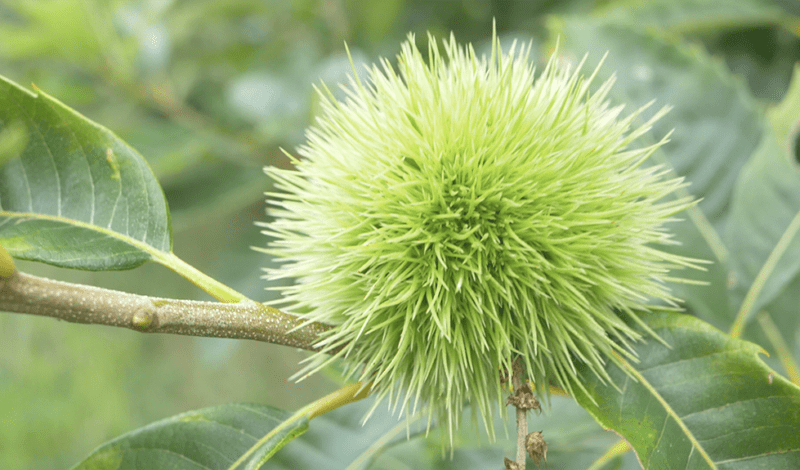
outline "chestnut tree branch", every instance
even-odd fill
[[[167,333],[194,336],[256,340],[314,351],[318,335],[330,329],[328,325],[312,322],[307,322],[268,306],[254,302],[224,303],[182,300],[144,296],[90,286],[61,282],[16,272],[9,279],[0,279],[0,311],[30,314],[51,317],[75,323],[108,325],[127,328],[146,333]]]

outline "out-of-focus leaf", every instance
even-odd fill
[[[769,304],[765,305],[761,311],[754,316],[759,326],[745,329],[741,337],[765,346],[770,352],[770,357],[766,360],[771,366],[786,373],[787,377],[796,384],[800,385],[797,371],[800,367],[800,336],[798,332],[800,328],[800,276],[796,276]],[[768,318],[767,322],[771,320],[776,331],[766,331],[764,318],[759,318],[762,312]],[[775,340],[774,335],[780,335],[785,343],[785,350],[779,351],[783,346]]]
[[[797,142],[800,135],[800,64],[796,64],[794,68],[792,81],[789,89],[782,102],[768,111],[767,116],[771,123],[781,147],[785,149],[786,154],[790,156],[789,158],[800,162],[800,156],[798,153]]]
[[[151,259],[154,251],[171,252],[171,232],[169,214],[163,193],[151,170],[141,155],[107,129],[87,119],[60,102],[42,92],[33,94],[0,76],[0,131],[9,123],[22,123],[26,127],[28,143],[20,155],[7,161],[0,169],[0,242],[14,257],[44,262],[58,266],[93,270],[133,268]]]
[[[791,81],[793,65],[800,60],[800,36],[791,32],[797,30],[798,26],[785,23],[783,27],[770,25],[743,29],[738,29],[703,35],[703,41],[714,57],[723,57],[729,69],[737,76],[745,79],[753,96],[763,101],[774,103],[780,102],[785,94]],[[800,24],[800,17],[785,14],[786,23]],[[800,2],[794,3],[800,8]]]
[[[742,328],[755,312],[766,306],[789,346],[796,343],[795,334],[800,325],[796,309],[800,302],[800,291],[787,287],[800,281],[800,237],[796,234],[800,207],[800,170],[796,147],[800,129],[800,68],[796,66],[793,82],[783,101],[767,113],[774,131],[766,134],[761,146],[743,171],[733,201],[733,213],[727,232],[728,243],[733,249],[731,266],[733,270],[732,303],[734,308],[742,310],[742,301],[747,300],[736,328]],[[745,294],[753,288],[757,289],[746,299]]]
[[[205,163],[203,159],[212,151],[206,140],[212,138],[207,135],[199,135],[195,132],[171,120],[146,115],[141,117],[126,116],[126,122],[115,123],[122,127],[129,127],[125,131],[125,139],[134,148],[146,156],[149,164],[160,181],[168,181],[177,177],[182,177],[181,173],[188,169],[197,167]],[[131,127],[131,120],[135,126]]]
[[[374,43],[380,41],[389,34],[393,26],[397,25],[398,18],[402,13],[404,5],[404,0],[385,0],[378,2],[368,2],[364,3],[350,0],[346,2],[348,11],[358,23],[363,24],[363,29],[370,42]]]
[[[675,285],[677,295],[687,301],[693,311],[721,325],[729,324],[732,315],[729,310],[725,288],[727,269],[724,263],[727,252],[718,235],[728,215],[731,193],[740,171],[758,144],[763,130],[762,115],[742,84],[734,80],[721,64],[700,51],[660,39],[621,25],[589,18],[567,18],[560,24],[553,25],[561,33],[563,50],[574,59],[578,59],[588,52],[588,71],[608,52],[608,57],[599,72],[598,82],[614,74],[617,80],[610,94],[620,103],[625,103],[632,109],[655,100],[645,118],[663,106],[672,106],[672,110],[654,125],[653,134],[659,138],[674,129],[670,142],[663,147],[663,158],[689,183],[688,192],[703,200],[698,205],[702,213],[689,212],[679,215],[686,220],[670,226],[681,245],[667,248],[684,255],[714,261],[706,273],[689,270],[679,272],[680,276],[709,282],[712,287],[684,285]],[[661,163],[657,154],[652,162]]]
[[[165,194],[170,203],[173,225],[176,231],[195,225],[212,217],[222,217],[257,201],[263,205],[263,194],[271,183],[265,176],[261,167],[255,166],[234,165],[228,162],[210,163],[183,173],[181,179],[164,185]]]
[[[246,404],[229,404],[185,413],[157,422],[122,436],[99,447],[84,461],[75,466],[72,470],[133,470],[156,469],[192,470],[227,469],[264,436],[293,414],[264,405]],[[308,426],[308,420],[303,418],[277,434],[248,459],[240,464],[240,469],[257,469],[259,461],[268,455],[274,454],[288,442],[305,432]]]
[[[779,23],[786,16],[780,8],[768,0],[617,0],[608,3],[596,12],[599,16],[629,24],[681,33],[748,27],[748,26]]]
[[[609,374],[619,388],[619,393],[611,385],[602,383],[591,373],[584,373],[584,385],[589,393],[577,392],[576,400],[603,426],[621,435],[633,446],[644,468],[649,470],[685,468],[696,469],[779,469],[800,468],[800,389],[767,367],[757,355],[764,351],[757,345],[730,337],[694,317],[672,313],[644,314],[643,321],[668,343],[670,348],[652,339],[635,347],[641,362],[629,365],[632,377],[613,365],[609,366]]]
[[[94,26],[88,13],[87,4],[81,0],[48,0],[32,2],[23,0],[12,0],[6,3],[18,16],[19,22],[0,22],[0,37],[10,38],[0,42],[0,56],[16,58],[24,58],[46,56],[83,64],[95,64],[102,55],[102,48],[96,37]]]
[[[777,296],[800,272],[800,170],[800,166],[788,151],[787,145],[781,145],[772,131],[764,135],[761,145],[743,170],[732,200],[733,207],[727,233],[727,242],[731,249],[730,265],[732,270],[731,297],[732,308],[740,311],[737,328],[741,328],[751,316]],[[796,312],[776,312],[776,315],[791,315],[796,317]]]
[[[687,178],[690,193],[704,199],[699,203],[705,215],[717,228],[729,210],[730,196],[740,171],[758,144],[763,131],[762,116],[754,100],[749,96],[742,83],[735,81],[720,63],[698,49],[663,40],[620,25],[586,18],[567,18],[561,27],[563,48],[576,60],[588,53],[586,69],[591,70],[607,51],[608,56],[598,74],[598,82],[613,75],[617,78],[610,96],[632,109],[655,100],[643,119],[664,106],[671,106],[671,111],[654,125],[653,134],[659,138],[674,129],[670,142],[663,147],[663,151],[678,174]]]

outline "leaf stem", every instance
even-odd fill
[[[779,360],[783,366],[790,380],[796,385],[800,386],[800,372],[789,347],[777,326],[772,320],[770,315],[766,311],[762,311],[757,315],[757,319],[761,327],[775,351]]]
[[[423,414],[423,410],[419,410],[414,415],[410,416],[405,420],[401,421],[375,441],[363,452],[346,467],[345,470],[357,470],[365,468],[367,462],[376,457],[376,455],[385,449],[392,439],[404,430],[408,430],[411,425],[421,418]]]
[[[347,404],[355,402],[367,397],[371,390],[371,383],[355,382],[341,388],[302,408],[286,420],[278,425],[263,437],[229,467],[228,470],[234,470],[262,446],[280,432],[303,418],[310,420],[321,415]]]
[[[330,326],[319,323],[305,321],[271,307],[249,300],[233,303],[205,302],[152,297],[89,286],[56,281],[16,272],[10,279],[0,279],[0,311],[30,314],[51,317],[75,323],[97,324],[127,328],[146,333],[167,333],[194,336],[246,339],[284,345],[314,351],[318,335],[328,330]]]
[[[625,439],[621,439],[613,445],[599,458],[588,467],[587,470],[599,470],[605,467],[613,459],[626,453],[631,451],[632,449],[629,443]]]
[[[759,296],[783,255],[800,229],[800,210],[798,212],[788,226],[757,274],[744,299],[729,334],[735,338],[740,338],[742,334],[746,321],[750,318],[755,305]]]
[[[308,408],[314,404],[311,404],[298,411],[286,420],[279,424],[258,441],[235,461],[227,470],[234,470],[239,467],[242,463],[266,443],[272,439],[275,435],[294,424],[296,422],[303,419],[308,419],[307,416]]]
[[[233,303],[250,300],[246,296],[224,284],[214,279],[190,265],[172,253],[155,250],[149,251],[153,257],[153,260],[182,276],[213,297],[222,302]]]
[[[311,408],[308,413],[308,418],[313,419],[345,405],[362,399],[367,397],[371,391],[372,383],[355,382],[339,389],[312,403]]]
[[[16,271],[14,260],[1,244],[0,247],[0,278],[6,279],[12,277]]]

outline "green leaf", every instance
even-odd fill
[[[682,255],[714,261],[706,274],[696,271],[682,271],[680,276],[708,282],[714,287],[682,285],[675,285],[676,294],[687,301],[693,311],[720,324],[728,324],[731,318],[725,289],[727,248],[721,243],[719,232],[728,218],[730,198],[740,171],[757,146],[763,131],[762,115],[742,83],[735,81],[722,65],[698,49],[663,39],[617,23],[582,17],[573,17],[552,25],[561,35],[565,55],[577,60],[588,52],[588,63],[585,67],[588,71],[608,52],[605,62],[599,72],[598,83],[614,74],[617,80],[610,94],[631,110],[655,100],[644,119],[663,106],[671,106],[672,110],[654,125],[652,132],[655,140],[674,129],[669,143],[662,147],[663,153],[654,157],[654,163],[667,163],[689,183],[688,191],[700,200],[699,207],[679,216],[686,220],[670,226],[680,244],[668,249]]]
[[[654,339],[636,346],[640,363],[629,364],[631,376],[614,366],[609,366],[609,373],[621,391],[601,382],[592,374],[584,374],[587,393],[578,393],[576,399],[603,426],[621,435],[632,445],[645,469],[751,469],[760,468],[777,469],[800,468],[800,388],[774,373],[757,355],[764,351],[755,344],[732,338],[694,317],[679,314],[661,313],[642,315],[644,322],[669,344],[669,348]]]
[[[736,321],[736,329],[741,328],[752,315],[775,298],[800,272],[800,171],[800,167],[779,144],[773,132],[766,133],[761,145],[743,171],[733,198],[733,207],[730,222],[726,233],[731,252],[730,266],[732,270],[731,299],[734,308],[739,310]]]
[[[800,274],[800,171],[795,148],[800,129],[800,68],[796,67],[793,82],[782,103],[770,110],[768,116],[772,125],[771,131],[765,134],[759,147],[745,167],[737,183],[732,202],[732,213],[726,234],[727,243],[731,248],[731,306],[739,310],[734,327],[737,335],[753,314],[779,297],[789,297],[795,306],[800,299],[796,291],[786,288]],[[784,331],[790,343],[799,323],[794,309],[772,310],[773,317],[786,328],[787,319],[794,327]]]
[[[152,424],[122,436],[99,447],[85,460],[73,468],[73,470],[95,470],[204,469],[226,469],[255,444],[258,440],[292,415],[292,413],[263,405],[249,404],[229,404],[181,414]],[[285,444],[303,433],[308,427],[308,420],[303,418],[277,434],[267,442],[238,468],[245,469],[257,469],[261,460],[282,448]]]
[[[13,257],[44,262],[64,267],[94,270],[133,268],[153,258],[155,252],[170,252],[172,243],[169,213],[163,192],[143,157],[107,129],[87,119],[57,100],[40,91],[33,93],[0,76],[0,132],[11,126],[24,126],[28,142],[23,151],[0,167],[0,242]]]
[[[20,154],[27,144],[27,129],[21,122],[13,122],[9,125],[4,127],[0,132],[0,167],[12,158]]]
[[[793,77],[786,94],[781,102],[776,106],[769,110],[767,114],[779,141],[786,150],[787,154],[792,156],[796,161],[800,162],[800,150],[797,146],[798,135],[800,132],[800,64],[796,64],[793,70]]]

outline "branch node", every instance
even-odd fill
[[[512,405],[518,409],[526,411],[531,410],[540,410],[540,405],[538,401],[535,397],[532,390],[527,382],[526,382],[514,391],[514,394],[509,396],[506,403],[508,405]]]
[[[145,307],[137,310],[131,318],[131,324],[133,329],[141,331],[146,331],[157,325],[157,317],[155,312],[150,307]]]

